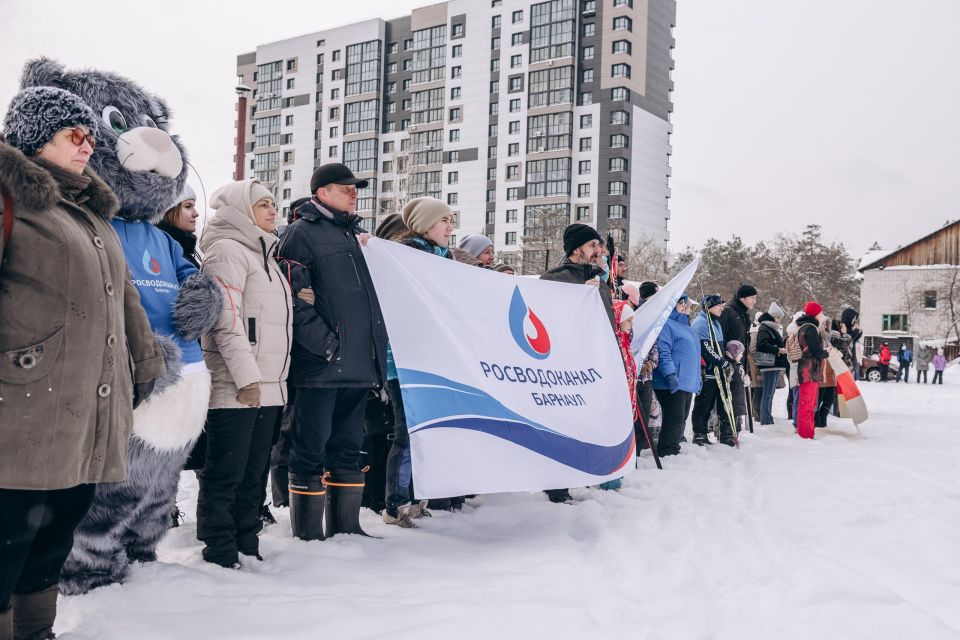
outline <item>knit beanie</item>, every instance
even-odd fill
[[[458,244],[459,248],[465,251],[476,259],[487,247],[493,246],[493,242],[485,235],[479,234],[467,234],[462,238]]]
[[[168,211],[176,207],[187,200],[196,200],[196,195],[193,189],[186,183],[183,190],[176,200],[168,206],[166,210]]]
[[[751,285],[745,284],[739,287],[735,295],[736,300],[752,296],[757,295],[757,289]]]
[[[253,206],[262,199],[267,198],[273,199],[273,194],[264,186],[260,182],[256,182],[251,185],[250,196],[250,205]]]
[[[804,312],[805,314],[815,318],[819,316],[823,311],[823,309],[821,305],[814,301],[808,301],[804,307]]]
[[[745,349],[743,344],[739,341],[735,340],[731,340],[726,342],[725,349],[730,356],[735,359],[744,352]]]
[[[654,295],[657,291],[658,287],[657,283],[650,281],[646,281],[641,283],[638,290],[640,298],[644,300]]]
[[[621,312],[618,325],[626,321],[631,319],[635,316],[635,312],[631,306],[627,304],[624,304]]]
[[[398,237],[407,230],[399,213],[392,213],[385,217],[376,228],[374,234],[377,237],[382,239],[391,240]]]
[[[566,227],[563,233],[563,244],[565,255],[569,257],[577,248],[595,239],[602,243],[603,239],[597,230],[587,225],[579,223],[575,223]]]
[[[767,313],[774,318],[778,322],[785,316],[785,312],[776,302],[772,302],[768,309]]]
[[[4,119],[4,125],[6,142],[29,156],[35,155],[61,129],[85,125],[92,133],[96,132],[98,119],[92,110],[76,95],[63,89],[51,87],[32,87],[23,90],[12,99]]]
[[[703,309],[708,310],[718,305],[722,305],[724,302],[719,294],[707,294],[701,299],[700,303]]]
[[[625,296],[626,295],[629,301],[634,307],[638,307],[640,303],[640,294],[638,288],[631,284],[624,284],[621,286],[621,290]]]
[[[410,230],[419,235],[426,233],[430,228],[445,216],[452,216],[452,211],[446,203],[436,198],[425,196],[412,199],[405,205],[402,211],[402,220]]]

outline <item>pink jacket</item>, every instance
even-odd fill
[[[933,356],[932,363],[934,367],[935,371],[944,371],[946,364],[946,359],[944,355],[940,353],[938,353]]]

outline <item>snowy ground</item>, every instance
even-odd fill
[[[573,492],[584,501],[574,505],[551,505],[542,494],[494,495],[473,499],[461,514],[439,514],[414,531],[388,527],[368,511],[364,527],[382,540],[346,536],[310,544],[291,539],[286,511],[262,537],[263,563],[251,563],[238,573],[203,563],[195,536],[196,481],[184,473],[180,503],[189,521],[163,541],[159,563],[134,567],[129,583],[62,600],[57,630],[63,640],[112,639],[383,638],[733,638],[960,638],[960,367],[949,368],[944,386],[863,383],[862,387],[871,415],[862,440],[849,422],[836,420],[813,441],[801,441],[785,420],[782,391],[774,404],[779,425],[742,438],[742,449],[685,447],[681,456],[666,460],[660,473],[646,456],[619,493],[586,489]]]

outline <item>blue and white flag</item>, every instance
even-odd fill
[[[395,243],[371,238],[364,252],[379,298],[397,367],[410,436],[416,498],[435,498],[469,494],[535,490],[593,485],[622,476],[636,467],[632,413],[622,358],[597,288],[511,276],[450,261]]]
[[[638,308],[634,316],[631,349],[636,359],[638,368],[642,365],[654,344],[660,332],[695,273],[699,265],[699,258],[695,258],[690,264],[681,271],[655,294],[646,300],[643,305]]]

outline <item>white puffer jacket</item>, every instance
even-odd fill
[[[278,238],[256,226],[250,201],[253,180],[230,183],[213,194],[210,205],[216,211],[205,227],[200,243],[204,259],[202,271],[217,280],[223,289],[224,307],[216,327],[201,342],[207,367],[211,370],[212,384],[210,408],[246,408],[235,399],[239,389],[258,381],[261,391],[261,406],[283,406],[287,400],[286,381],[289,367],[292,338],[292,300],[288,284],[274,258]]]

